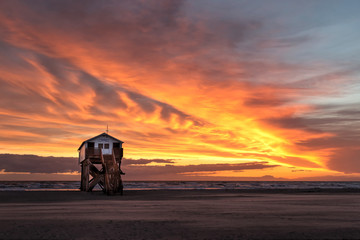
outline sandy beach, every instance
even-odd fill
[[[107,196],[99,192],[88,193],[82,192],[0,192],[0,219],[1,223],[0,239],[360,239],[360,192],[334,191],[310,192],[271,191],[264,193],[257,191],[190,190],[162,190],[160,191],[126,191],[124,196]]]

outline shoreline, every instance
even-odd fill
[[[160,191],[158,192],[165,191],[174,191],[172,192],[181,191],[218,191],[252,193],[313,193],[321,192],[328,193],[344,193],[349,192],[356,193],[360,193],[360,188],[275,188],[271,189],[267,188],[245,189],[209,188],[166,188],[168,189],[162,188],[124,188],[124,191],[128,192],[141,191],[154,191],[152,192]],[[26,189],[27,188],[21,189],[14,189],[0,188],[0,193],[3,192],[48,192],[46,191],[53,192],[81,192],[81,189],[67,189],[53,188],[55,189],[48,188]],[[90,192],[102,192],[102,189],[95,189]]]
[[[0,234],[0,239],[198,239],[355,239],[360,239],[360,191],[339,192],[332,189],[331,191],[309,192],[280,191],[254,192],[234,190],[139,190],[125,191],[123,196],[119,195],[107,196],[101,192],[47,191],[18,191],[0,192],[0,223],[2,227]]]
[[[171,200],[192,198],[196,196],[201,199],[211,198],[215,196],[239,197],[250,194],[254,196],[281,195],[305,195],[313,196],[320,195],[349,195],[360,196],[360,189],[231,189],[188,189],[184,190],[176,189],[169,189],[165,190],[161,189],[149,190],[124,190],[124,195],[116,194],[117,195],[108,196],[100,190],[89,192],[83,192],[79,190],[61,190],[55,189],[53,190],[40,190],[18,191],[0,191],[0,204],[4,203],[27,202],[25,201],[36,202],[52,202],[56,201],[60,202],[79,201],[85,200],[89,201],[98,199],[107,200],[129,201],[134,200]]]

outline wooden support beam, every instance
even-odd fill
[[[93,191],[92,190],[96,185],[97,183],[104,191],[104,172],[101,171],[96,168],[97,167],[93,165],[95,164],[90,163],[89,167],[89,171],[90,175],[94,178],[90,181],[89,190],[89,191]]]
[[[91,176],[95,177],[100,174],[101,174],[100,170],[99,170],[91,163],[90,162],[89,168],[89,172],[91,175]]]
[[[89,165],[91,164],[89,160],[90,159],[87,159],[83,161],[82,166],[82,191],[89,191]]]
[[[97,185],[98,183],[103,190],[104,176],[103,174],[98,174],[97,176],[93,178],[90,182],[89,189],[89,191],[93,191],[92,190],[96,185],[96,183]]]
[[[86,185],[88,181],[88,177],[89,179],[86,169],[87,167],[85,162],[83,161],[81,165],[81,185],[80,190],[82,191],[86,191]]]
[[[80,187],[80,191],[84,191],[84,186],[83,188],[84,182],[84,178],[83,180],[84,176],[83,178],[84,175],[83,164],[81,164],[81,174]]]

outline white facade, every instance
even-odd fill
[[[92,138],[85,141],[84,141],[78,150],[79,152],[79,162],[83,161],[86,157],[86,149],[90,147],[97,149],[99,148],[102,150],[102,154],[105,155],[111,155],[112,153],[114,144],[116,144],[121,148],[122,148],[122,144],[123,142],[105,133],[104,133]]]
[[[90,142],[94,142],[95,146],[95,148],[101,148],[104,155],[112,155],[113,143],[119,143],[119,141],[117,141],[110,137],[106,136],[100,136],[100,137],[93,139],[94,140]],[[120,143],[120,148],[122,147],[122,143]]]

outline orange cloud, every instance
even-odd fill
[[[320,127],[316,131],[294,122],[299,116],[303,117],[315,113],[316,107],[305,100],[304,96],[324,96],[330,92],[302,87],[314,81],[294,79],[290,77],[305,70],[315,74],[318,70],[311,71],[305,66],[284,63],[280,60],[261,55],[263,45],[254,44],[248,47],[259,53],[247,53],[245,45],[254,40],[255,34],[261,34],[262,21],[247,20],[237,21],[220,21],[204,14],[190,17],[186,11],[186,4],[181,2],[130,2],[123,5],[106,5],[90,14],[90,8],[96,8],[96,3],[92,2],[87,9],[79,3],[69,6],[67,1],[57,8],[50,4],[31,4],[21,1],[3,3],[0,11],[1,39],[0,47],[7,50],[8,57],[2,56],[0,61],[8,64],[0,66],[2,101],[0,105],[1,123],[1,153],[32,153],[44,155],[75,156],[77,146],[82,140],[97,134],[109,125],[111,134],[125,141],[126,156],[133,158],[149,158],[178,159],[175,164],[229,164],[264,161],[285,167],[302,167],[330,172],[328,162],[337,147],[326,146],[319,148],[304,147],[300,144],[339,135]],[[326,75],[320,81],[317,77],[316,86],[326,85],[325,80],[346,81],[348,72]]]

